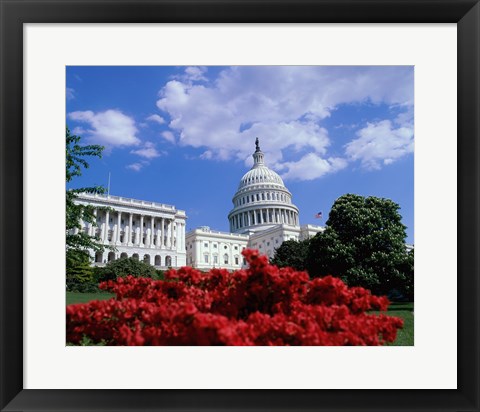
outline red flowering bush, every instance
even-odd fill
[[[269,265],[266,256],[260,256],[256,250],[245,250],[243,254],[249,264],[249,268],[231,273],[221,269],[213,269],[207,275],[189,267],[166,271],[164,281],[157,281],[147,278],[128,277],[102,283],[99,288],[116,293],[116,297],[106,301],[94,301],[84,304],[68,305],[67,310],[67,342],[77,344],[86,337],[95,343],[105,342],[109,345],[378,345],[395,341],[397,330],[404,326],[400,318],[365,313],[370,310],[386,310],[389,303],[387,298],[374,296],[367,290],[359,287],[349,288],[339,279],[331,276],[310,280],[307,273]]]

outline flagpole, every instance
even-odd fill
[[[110,192],[110,182],[111,174],[109,171],[108,180],[108,185],[107,192],[107,196],[109,196]]]

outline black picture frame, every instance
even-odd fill
[[[124,1],[92,0],[0,0],[1,34],[0,135],[0,283],[1,301],[0,406],[2,411],[203,411],[207,410],[230,411],[316,410],[323,411],[479,411],[479,254],[480,172],[479,168],[480,26],[480,6],[477,0],[271,0],[248,1],[230,0],[128,0]],[[180,390],[23,390],[23,377],[23,207],[23,23],[84,23],[151,23],[155,22],[264,23],[318,23],[457,23],[458,37],[458,314],[458,390]]]

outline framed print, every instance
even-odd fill
[[[24,2],[0,0],[1,14],[1,200],[1,405],[2,411],[69,410],[400,410],[426,410],[479,411],[478,273],[479,161],[479,47],[480,7],[477,1],[397,1],[293,2],[276,0],[251,3],[232,1],[207,2],[127,1]],[[174,67],[150,95],[153,102],[173,116],[175,108],[156,94],[168,80],[173,87],[206,77],[205,71],[184,67],[223,66],[402,66],[415,75],[415,334],[415,345],[400,347],[313,347],[240,348],[220,347],[95,347],[65,346],[64,222],[63,217],[65,182],[63,140],[65,116],[87,134],[99,133],[99,115],[109,92],[129,99],[122,89],[140,87],[134,76],[147,77],[146,71],[135,72],[135,67]],[[85,106],[65,105],[65,93],[76,94],[68,80],[76,76],[81,91],[82,74],[65,67],[87,67],[111,68],[97,85],[100,92]],[[142,159],[127,166],[131,172],[148,166],[148,160],[161,156],[152,140],[136,147],[136,136],[126,133],[128,153]],[[129,127],[128,117],[141,105],[138,100],[123,115],[114,102],[109,113]],[[114,67],[130,67],[133,80],[129,84],[125,77],[115,86],[107,78],[117,76]],[[139,222],[140,242],[156,243],[152,233],[159,221],[150,219],[151,233]],[[170,237],[157,233],[157,241],[172,245],[178,239],[170,229]],[[172,257],[158,253],[158,266],[173,266]],[[254,162],[262,163],[261,139],[255,142]],[[145,110],[142,116],[160,125],[166,120]],[[376,91],[383,78],[381,73],[367,87]],[[366,122],[370,128],[381,123],[381,113]],[[167,174],[158,177],[159,187],[169,187]],[[231,229],[244,224],[232,214]],[[174,144],[175,139],[164,131],[161,138]],[[240,131],[253,126],[246,119],[240,126]],[[398,100],[391,100],[389,110],[397,110]],[[219,78],[235,82],[224,73],[219,70]],[[220,255],[225,264],[236,256]],[[347,140],[341,150],[354,150]],[[110,234],[122,243],[120,231]],[[361,158],[374,168],[376,160]],[[326,117],[339,108],[332,104]],[[397,158],[382,159],[387,166]],[[204,158],[216,153],[201,152]],[[186,120],[178,115],[175,123]]]

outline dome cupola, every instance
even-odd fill
[[[230,224],[230,231],[237,233],[255,232],[282,224],[298,226],[298,208],[292,203],[291,194],[286,187],[281,177],[275,172],[266,166],[264,160],[264,153],[261,151],[258,138],[256,138],[255,145],[255,151],[253,154],[254,163],[252,167],[241,179],[237,191],[232,199],[234,207],[228,216]]]

